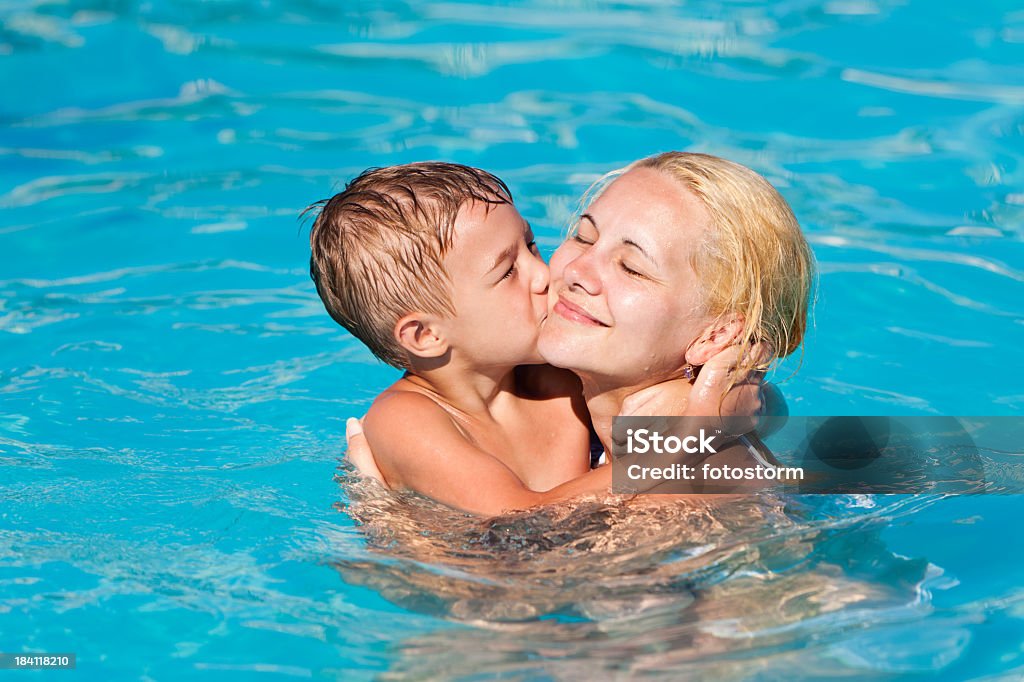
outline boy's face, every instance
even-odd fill
[[[461,209],[456,220],[454,242],[444,261],[452,284],[452,301],[457,315],[446,323],[447,338],[460,355],[476,367],[503,367],[542,362],[536,350],[539,328],[547,313],[548,268],[538,254],[530,226],[511,204],[488,205],[472,201]]]

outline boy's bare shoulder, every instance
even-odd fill
[[[447,413],[439,403],[421,388],[404,379],[400,379],[385,390],[376,398],[365,416],[371,421],[378,423],[388,423],[394,421],[398,425],[410,426],[408,419],[448,417]]]
[[[520,384],[524,391],[533,397],[542,398],[555,398],[559,397],[582,398],[582,384],[579,378],[571,371],[545,364],[543,365],[531,365],[521,366],[516,368]]]
[[[432,481],[431,474],[420,470],[424,461],[434,461],[439,452],[471,444],[446,410],[437,402],[414,385],[400,381],[380,394],[371,406],[363,421],[364,433],[379,468],[388,485],[394,488],[410,488],[429,493],[434,483],[427,484],[423,481]]]

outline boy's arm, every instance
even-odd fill
[[[602,467],[545,492],[532,491],[505,465],[467,440],[454,424],[448,414],[427,397],[414,393],[403,393],[388,395],[372,407],[363,422],[367,444],[386,482],[393,488],[409,488],[450,506],[481,515],[496,515],[502,512],[558,502],[586,494],[603,494],[609,492],[611,481],[610,467]]]
[[[742,350],[737,346],[731,346],[711,358],[701,369],[693,384],[682,378],[670,379],[641,390],[629,396],[623,401],[621,416],[688,416],[709,418],[708,424],[718,425],[715,417],[729,418],[732,428],[749,417],[749,427],[739,431],[744,432],[757,427],[757,418],[765,413],[768,397],[764,391],[763,372],[753,371],[738,373],[735,366]],[[779,401],[785,405],[776,388],[771,396],[773,404]],[[751,352],[757,354],[764,351],[756,345]]]

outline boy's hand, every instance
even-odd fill
[[[765,401],[762,390],[764,372],[751,370],[741,374],[737,374],[737,366],[742,354],[742,346],[735,345],[727,348],[710,359],[702,368],[694,384],[686,414],[697,416],[719,415],[723,417],[758,417],[765,413]],[[762,344],[757,344],[749,350],[754,358],[759,360],[768,352]],[[733,384],[723,398],[723,394],[730,382]]]
[[[734,437],[754,431],[767,403],[763,388],[763,372],[754,370],[739,373],[737,369],[743,350],[741,346],[732,346],[715,355],[702,367],[692,386],[684,379],[672,379],[638,391],[622,402],[621,416],[647,417],[650,423],[632,426],[663,434],[670,433],[680,438],[694,436],[708,429],[714,429],[724,436],[725,441],[715,441],[720,453],[709,457],[697,453],[674,455],[670,462],[692,466],[707,462],[727,463],[731,466],[744,466],[749,458],[748,447],[739,444]],[[765,350],[759,345],[749,349],[759,361]],[[614,440],[615,453],[625,452],[625,443]],[[642,483],[636,492],[653,489],[663,484],[652,482],[645,489]],[[707,492],[702,483],[694,490]],[[627,459],[623,466],[634,460]]]
[[[672,379],[638,391],[624,400],[621,409],[621,416],[672,417],[689,417],[698,420],[674,423],[680,432],[689,435],[699,428],[714,428],[733,435],[747,433],[757,428],[759,419],[764,413],[766,401],[762,388],[763,371],[749,371],[739,376],[736,368],[742,352],[740,346],[731,346],[710,359],[702,368],[692,386],[684,379]],[[664,433],[668,424],[655,419],[646,428]],[[764,353],[764,348],[759,345],[752,348],[751,352],[758,356]]]
[[[386,486],[387,485],[375,461],[363,431],[361,420],[354,418],[349,418],[346,423],[347,457],[360,475],[377,480]]]
[[[762,394],[763,372],[750,370],[741,376],[736,374],[736,367],[742,353],[740,346],[731,346],[710,359],[700,370],[699,374],[692,385],[683,378],[667,380],[641,390],[627,397],[622,403],[621,416],[694,416],[757,417],[765,412],[765,398]],[[764,353],[763,347],[758,343],[751,351],[756,356]],[[733,378],[733,385],[722,400],[723,393]]]
[[[676,416],[683,415],[686,410],[693,387],[687,380],[679,378],[664,381],[640,390],[627,397],[622,403],[620,416]]]

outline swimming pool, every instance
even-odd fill
[[[0,4],[0,64],[6,93],[0,110],[0,651],[74,652],[87,679],[246,677],[489,677],[573,679],[585,676],[884,678],[902,675],[945,679],[1024,674],[1024,606],[1018,496],[778,499],[722,518],[671,511],[591,507],[476,523],[413,499],[410,503],[436,531],[423,535],[408,511],[335,476],[346,417],[359,414],[394,376],[325,315],[306,273],[308,249],[297,213],[367,166],[440,158],[481,166],[505,178],[550,255],[581,191],[598,175],[648,153],[677,148],[714,152],[766,174],[792,204],[820,260],[821,280],[814,326],[799,373],[782,385],[794,414],[1021,415],[1024,407],[1018,351],[1024,320],[1024,12],[1011,2],[792,1],[788,2],[480,4],[230,2]]]

